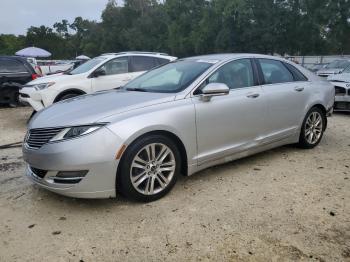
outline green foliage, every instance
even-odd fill
[[[52,28],[42,26],[29,28],[26,36],[0,35],[0,54],[12,54],[23,47],[32,45],[46,49],[52,53],[54,58],[71,58],[80,54],[95,56],[104,52],[115,52],[131,50],[167,52],[180,57],[200,54],[222,52],[245,52],[274,53],[294,55],[334,54],[345,53],[350,54],[350,1],[346,0],[163,0],[125,0],[123,5],[118,5],[115,0],[109,0],[101,15],[102,22],[90,21],[78,16],[71,24],[66,20],[55,23]]]
[[[19,50],[24,48],[25,46],[25,37],[21,35],[19,36],[11,35],[7,34],[4,34],[0,35],[0,55],[12,55]]]

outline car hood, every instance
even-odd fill
[[[38,128],[42,128],[64,126],[75,126],[95,123],[104,118],[117,114],[161,103],[172,101],[175,99],[175,94],[163,93],[159,93],[137,92],[121,90],[112,90],[85,95],[62,101],[52,105],[34,115],[28,126],[29,129]]]
[[[335,81],[344,82],[350,83],[350,73],[343,73],[341,74],[340,74],[329,76],[327,80],[331,81]]]
[[[72,81],[76,79],[78,79],[82,77],[82,74],[73,75],[63,74],[53,74],[55,75],[51,75],[40,77],[26,84],[29,85],[34,85],[44,83],[53,82]]]

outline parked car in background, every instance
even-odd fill
[[[27,176],[39,186],[63,195],[85,198],[102,198],[115,197],[118,191],[130,198],[143,201],[153,201],[163,196],[171,190],[180,174],[190,175],[208,167],[233,160],[283,145],[297,143],[300,147],[310,149],[319,144],[327,125],[327,113],[332,111],[334,100],[334,90],[333,86],[302,67],[283,59],[270,56],[247,54],[222,54],[196,57],[178,60],[159,67],[144,74],[125,85],[121,90],[112,90],[74,98],[56,104],[36,114],[29,124],[27,134],[23,146],[23,156],[28,165],[26,171]]]
[[[90,60],[73,70],[63,74],[43,77],[27,84],[20,91],[20,100],[25,103],[29,103],[33,107],[36,112],[56,102],[77,96],[94,92],[116,88],[123,86],[132,79],[153,68],[176,59],[177,58],[165,54],[144,52],[125,52],[103,55]]]
[[[26,59],[16,56],[0,56],[0,104],[7,104],[13,107],[18,106],[18,99],[19,89],[25,84],[35,79],[39,76],[31,65]]]
[[[317,63],[319,64],[315,64],[309,68],[308,69],[312,72],[316,72],[326,67],[329,63]]]
[[[38,66],[39,64],[43,75],[47,75],[59,73],[64,72],[72,68],[74,64],[73,65],[73,61],[67,60],[39,60],[38,62]]]
[[[43,75],[42,69],[41,68],[38,64],[36,58],[28,57],[26,57],[26,59],[31,65],[34,69],[37,74],[41,76]]]
[[[46,75],[50,75],[66,73],[72,70],[85,63],[88,60],[71,60],[73,61],[69,61],[69,67],[66,67],[61,69],[57,68],[57,70],[52,72],[47,73]]]
[[[330,63],[325,67],[317,71],[317,74],[318,76],[327,78],[327,77],[332,75],[339,74],[345,69],[350,66],[350,60],[343,59],[341,60],[336,60]]]
[[[344,70],[341,74],[329,76],[328,79],[334,86],[335,88],[335,103],[334,110],[337,111],[350,111],[350,66]]]

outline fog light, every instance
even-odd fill
[[[81,178],[85,177],[88,172],[88,170],[83,170],[81,171],[59,171],[56,176],[56,177],[61,178]]]
[[[65,184],[76,184],[80,182],[86,175],[88,172],[88,170],[84,170],[80,171],[59,171],[55,177],[53,177],[53,181],[56,183]]]

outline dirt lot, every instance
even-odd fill
[[[179,261],[192,260],[205,261],[281,261],[350,261],[350,114],[337,114],[329,120],[329,127],[323,141],[317,149],[306,151],[289,146],[277,149],[201,172],[191,177],[182,177],[172,192],[164,198],[150,204],[135,203],[124,199],[92,200],[81,200],[62,197],[34,186],[23,176],[24,166],[20,148],[0,149],[0,261]],[[0,112],[0,145],[20,141],[24,138],[26,120],[31,112],[28,108],[8,109],[2,108]]]

